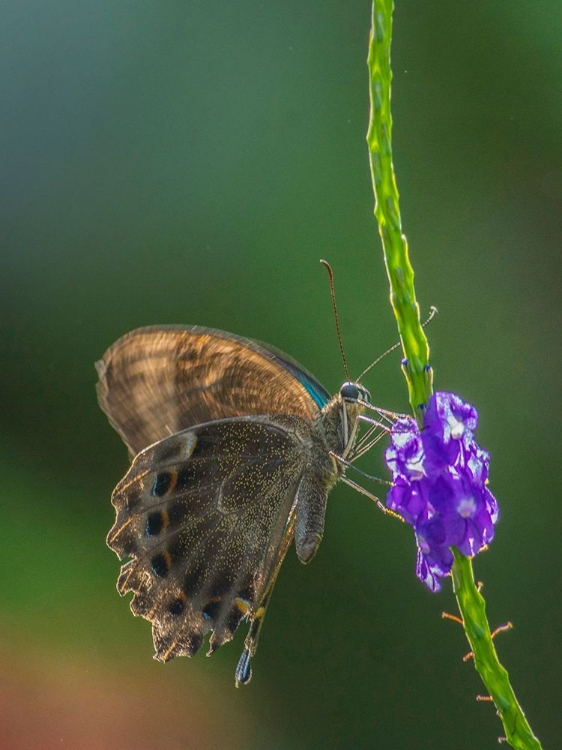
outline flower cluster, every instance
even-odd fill
[[[418,549],[416,572],[418,577],[431,591],[440,591],[442,578],[450,572],[453,561],[452,546],[465,555],[474,555],[493,539],[495,524],[498,518],[498,507],[495,498],[487,488],[489,454],[480,448],[473,438],[478,419],[477,410],[454,393],[436,392],[431,398],[424,413],[422,430],[410,416],[399,419],[391,429],[391,445],[387,448],[385,456],[386,464],[392,473],[393,485],[387,496],[387,506],[414,527]]]

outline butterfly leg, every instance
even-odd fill
[[[378,497],[369,492],[359,484],[350,479],[344,475],[341,477],[342,481],[350,486],[354,489],[367,497],[376,503],[379,508],[384,512],[387,512],[387,510]]]
[[[386,514],[396,518],[402,522],[405,520],[398,514],[392,510],[384,506],[380,499],[366,490],[362,486],[345,476],[341,477],[342,481],[350,486],[376,503],[379,508]]]

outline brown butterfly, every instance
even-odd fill
[[[250,664],[276,576],[293,537],[298,557],[306,564],[314,557],[322,538],[328,492],[339,478],[357,486],[343,475],[345,466],[370,446],[366,435],[356,443],[360,414],[370,403],[370,394],[359,383],[345,382],[333,398],[317,380],[294,360],[270,346],[223,332],[200,327],[143,327],[120,338],[97,364],[99,404],[126,444],[134,461],[112,495],[117,518],[106,540],[120,558],[132,558],[122,566],[117,586],[120,595],[133,591],[131,610],[152,622],[155,658],[163,661],[197,652],[210,630],[209,654],[231,639],[242,619],[250,620],[249,630],[235,676],[237,686],[251,679]]]

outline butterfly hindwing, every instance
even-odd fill
[[[302,443],[311,427],[299,417],[263,416],[217,420],[182,431],[144,449],[135,459],[128,473],[115,489],[112,500],[117,512],[116,521],[108,536],[108,545],[120,556],[133,558],[122,567],[117,587],[120,593],[134,592],[130,609],[152,622],[156,658],[164,661],[179,655],[192,655],[201,645],[207,632],[213,631],[210,643],[211,652],[230,639],[242,618],[253,619],[263,593],[273,580],[287,546],[281,543],[292,521],[296,494],[305,469],[307,455]]]
[[[97,366],[99,375],[98,398],[101,406],[133,455],[154,442],[194,425],[229,417],[264,414],[293,414],[311,422],[329,399],[329,394],[313,376],[288,356],[270,346],[220,331],[199,327],[166,326],[141,328],[122,337],[107,352]]]

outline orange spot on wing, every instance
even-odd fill
[[[168,493],[174,492],[173,491],[177,484],[178,478],[178,472],[176,471],[171,471],[169,472],[170,476],[170,484],[165,494],[170,494]]]

